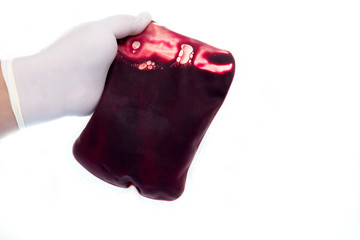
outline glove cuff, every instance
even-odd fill
[[[10,99],[11,106],[17,122],[19,129],[21,129],[25,128],[25,126],[23,118],[17,89],[16,84],[14,77],[12,63],[13,60],[11,58],[9,59],[2,59],[1,62],[1,66],[3,75],[8,91]]]

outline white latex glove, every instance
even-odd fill
[[[13,72],[16,85],[25,126],[53,119],[67,115],[87,115],[93,112],[101,96],[108,70],[117,53],[117,44],[116,39],[138,34],[144,30],[151,20],[151,16],[147,13],[141,13],[138,17],[126,15],[120,15],[111,17],[103,20],[87,23],[79,26],[73,29],[50,46],[39,53],[34,55],[13,59]]]

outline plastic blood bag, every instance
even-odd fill
[[[109,70],[104,91],[99,103],[88,124],[74,144],[73,153],[78,162],[94,175],[99,178],[114,185],[127,188],[131,185],[135,186],[141,195],[152,199],[171,200],[177,199],[183,193],[188,170],[199,145],[205,133],[223,102],[226,96],[234,76],[235,68],[234,59],[230,52],[216,48],[191,38],[176,33],[155,23],[151,23],[143,33],[137,35],[118,40],[118,53]]]

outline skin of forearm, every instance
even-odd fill
[[[0,66],[0,138],[4,136],[9,133],[18,129],[15,117],[12,110],[8,92],[6,85],[4,80],[2,71]]]

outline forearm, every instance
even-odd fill
[[[6,84],[5,83],[3,76],[2,70],[0,67],[0,137],[1,137],[12,131],[18,129],[15,117],[12,110],[9,96]]]

